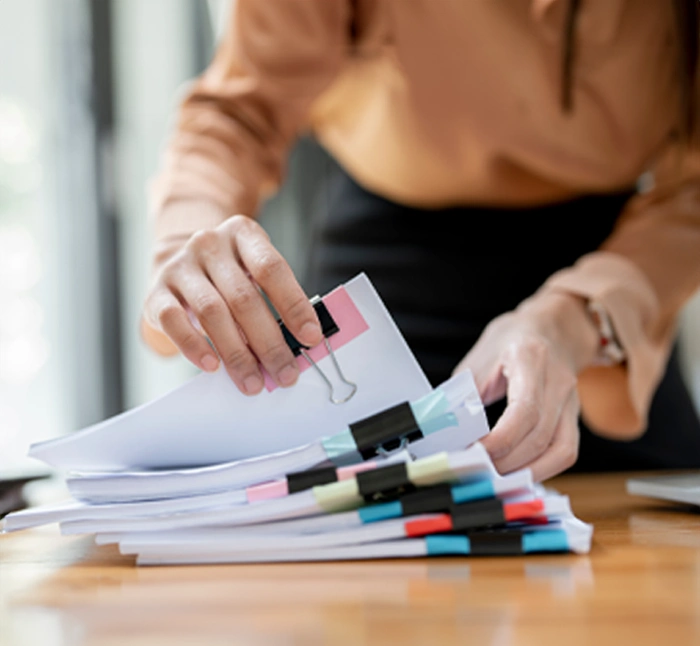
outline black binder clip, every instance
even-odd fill
[[[416,487],[411,481],[408,474],[406,463],[396,463],[356,474],[356,480],[359,493],[367,503],[375,503],[395,500],[405,494],[415,491]]]
[[[423,434],[416,420],[410,405],[407,401],[374,415],[349,425],[350,430],[358,450],[364,460],[380,455],[385,456],[389,453],[406,447],[409,443],[422,438]]]
[[[316,370],[328,387],[330,400],[334,404],[343,404],[352,398],[357,390],[357,384],[348,380],[342,371],[329,342],[328,338],[340,330],[320,297],[316,296],[310,299],[322,327],[323,342],[332,361],[339,379],[349,388],[349,392],[343,397],[336,397],[333,383],[307,352],[309,348],[300,343],[289,331],[284,323],[280,322],[281,330],[288,345],[295,356],[301,355]]]

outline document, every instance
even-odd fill
[[[346,403],[334,404],[330,398],[328,385],[317,371],[300,355],[298,361],[303,370],[297,384],[290,388],[272,388],[252,397],[245,396],[237,389],[223,369],[213,374],[201,374],[179,388],[154,401],[71,435],[34,445],[29,455],[53,466],[80,471],[194,467],[250,458],[294,448],[318,439],[335,429],[401,402],[416,399],[430,392],[431,386],[367,277],[360,275],[322,298],[340,331],[327,339],[344,376],[358,386],[355,394]],[[337,373],[333,360],[322,344],[308,353],[341,394],[344,386]]]

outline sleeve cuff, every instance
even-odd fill
[[[654,332],[659,312],[659,302],[648,279],[631,261],[615,253],[600,251],[583,256],[574,266],[556,273],[542,286],[541,291],[564,291],[600,303],[610,315],[619,342],[626,352],[627,360],[625,365],[589,368],[579,375],[579,391],[583,416],[587,424],[602,435],[619,439],[631,439],[644,432],[649,408],[654,392],[663,374],[670,347],[672,334],[667,334],[663,339],[655,338]]]

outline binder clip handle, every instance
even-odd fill
[[[318,373],[328,386],[330,401],[334,404],[341,404],[347,402],[353,397],[357,390],[357,384],[348,380],[345,376],[341,369],[334,352],[331,347],[328,339],[324,336],[324,344],[331,358],[337,373],[341,381],[349,387],[349,392],[343,397],[335,397],[335,389],[332,383],[327,376],[314,360],[309,356],[305,349],[300,350],[301,355],[307,360]]]
[[[336,405],[349,401],[355,394],[358,388],[357,384],[347,379],[340,366],[336,356],[329,342],[328,338],[339,331],[339,327],[320,298],[316,296],[310,299],[321,325],[323,336],[323,342],[339,379],[346,387],[347,391],[344,396],[337,395],[333,383],[322,369],[310,356],[307,351],[309,348],[300,343],[289,331],[281,321],[280,326],[286,342],[296,357],[300,355],[316,370],[329,389],[329,397],[331,402]]]

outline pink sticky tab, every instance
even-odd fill
[[[328,338],[329,344],[334,351],[351,341],[370,328],[342,285],[326,295],[322,300],[339,329],[339,331]],[[329,355],[324,342],[306,351],[310,358],[317,362]],[[262,367],[266,390],[271,391],[278,387],[273,379],[266,370]],[[296,357],[300,372],[308,370],[311,366],[301,355]]]
[[[250,487],[246,489],[246,495],[249,503],[272,499],[281,498],[288,495],[288,486],[286,480],[279,480]]]

